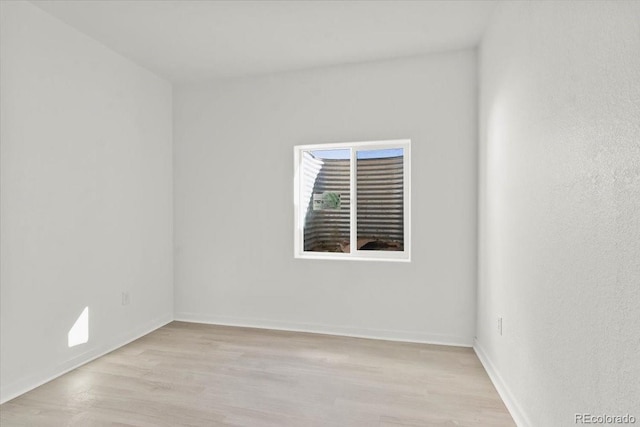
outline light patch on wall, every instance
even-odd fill
[[[504,98],[499,92],[494,98],[489,110],[487,121],[485,172],[486,184],[486,206],[488,218],[491,218],[491,224],[499,224],[504,222],[503,216],[506,209],[505,203],[509,200],[505,195],[506,189],[509,183],[507,167],[508,167],[507,154],[509,129],[511,117],[509,117]]]
[[[487,173],[498,179],[504,178],[504,165],[506,161],[506,157],[504,151],[506,147],[506,141],[508,133],[507,129],[509,124],[509,120],[505,108],[505,102],[497,95],[492,104],[489,112],[487,132],[487,156]]]
[[[68,333],[68,347],[73,347],[88,342],[89,336],[89,308],[85,307],[81,313]]]

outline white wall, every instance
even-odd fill
[[[1,396],[2,402],[84,361],[171,320],[172,313],[172,100],[171,85],[119,56],[28,3],[2,1],[1,6],[1,226]],[[85,306],[89,306],[89,342],[69,349],[66,335]],[[121,291],[130,291],[131,305],[121,306]]]
[[[419,58],[345,66],[177,87],[174,94],[175,182],[175,314],[178,319],[318,331],[388,338],[471,345],[475,329],[476,219],[476,51],[468,50]],[[293,258],[293,146],[298,144],[412,138],[413,170],[412,263],[398,263],[303,260]]]
[[[500,4],[481,46],[480,199],[480,246],[477,347],[487,360],[522,426],[574,426],[574,412],[621,414],[629,413],[640,419],[640,190],[640,2],[507,2]],[[503,316],[503,336],[497,334],[497,316]]]

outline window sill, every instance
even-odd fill
[[[410,263],[411,259],[404,254],[400,256],[390,257],[386,254],[382,254],[379,256],[372,256],[368,254],[359,255],[347,254],[342,254],[338,252],[334,253],[325,253],[319,252],[317,253],[305,252],[303,253],[299,253],[294,256],[297,259],[329,260],[346,261],[363,261],[386,262],[399,262]]]

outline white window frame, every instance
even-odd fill
[[[411,262],[411,139],[399,139],[395,140],[372,141],[303,145],[294,146],[294,257],[306,259],[380,261]],[[336,149],[350,149],[350,245],[351,251],[347,253],[333,252],[313,252],[304,250],[304,222],[302,201],[302,153],[306,151],[321,150],[333,150]],[[357,250],[357,199],[356,176],[356,152],[364,150],[403,148],[403,177],[404,251],[393,251]]]

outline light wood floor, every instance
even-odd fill
[[[25,426],[341,426],[514,426],[512,420],[472,349],[443,346],[404,343],[322,335],[174,322],[136,341],[0,406],[0,423],[2,427]]]

